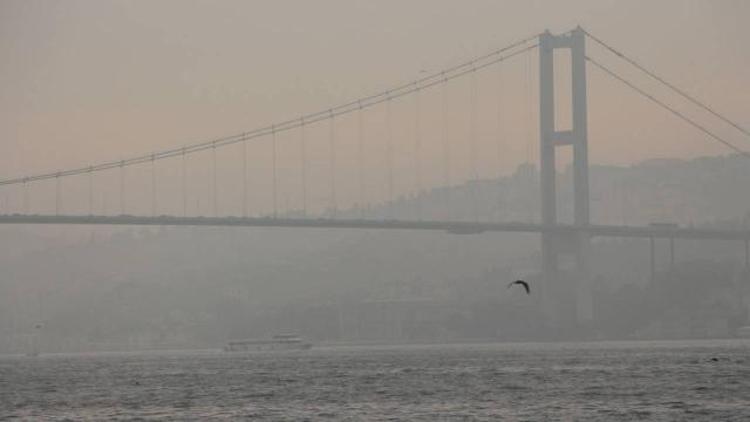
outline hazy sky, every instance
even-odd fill
[[[240,132],[316,110],[415,78],[421,70],[434,71],[546,29],[559,33],[579,24],[744,125],[750,126],[750,49],[746,46],[750,36],[750,2],[742,0],[708,1],[467,1],[425,0],[362,1],[346,0],[290,1],[58,1],[0,0],[0,177],[4,178],[115,159]],[[591,156],[593,162],[624,164],[648,158],[726,153],[723,148],[589,68],[590,130]],[[536,158],[536,143],[529,152],[529,137],[536,137],[535,104],[529,105],[523,78],[536,78],[536,54],[531,61],[513,64],[500,78],[480,75],[480,154],[491,156],[494,107],[497,103],[495,91],[505,92],[500,106],[510,115],[499,123],[508,127],[504,140],[507,150],[497,163],[481,162],[480,176],[491,176],[493,164],[506,173],[524,160]],[[441,114],[430,113],[435,101],[426,93],[421,115],[425,179],[439,178],[436,159],[440,145],[434,138]],[[341,178],[352,178],[354,149],[342,147],[339,157]],[[719,133],[748,150],[750,141],[721,125],[702,119]],[[295,147],[289,146],[279,165],[293,172]],[[327,144],[311,135],[312,160]],[[339,142],[347,144],[352,125],[343,120]],[[395,138],[407,140],[409,117],[393,124],[404,126]],[[589,53],[615,64],[602,50],[589,43]],[[378,131],[365,135],[372,148],[380,148]],[[451,120],[449,129],[459,138],[460,122]],[[454,96],[466,98],[460,84],[456,84]],[[409,165],[403,161],[400,177],[406,179]],[[396,113],[407,114],[408,105],[396,106]],[[236,169],[236,160],[223,170],[228,174]],[[626,75],[637,75],[619,63]],[[198,179],[201,170],[189,170]],[[458,143],[459,156],[466,149]]]

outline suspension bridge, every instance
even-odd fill
[[[727,230],[664,224],[636,226],[591,223],[589,185],[587,70],[595,71],[640,96],[706,138],[743,157],[750,158],[748,152],[585,50],[587,41],[598,45],[600,52],[646,77],[746,137],[749,131],[596,36],[579,27],[562,34],[539,33],[467,61],[362,98],[246,132],[123,159],[1,180],[0,224],[22,224],[267,227],[426,230],[463,234],[490,232],[520,232],[541,234],[542,306],[562,325],[591,319],[589,263],[592,237],[637,237],[650,239],[652,270],[654,266],[654,238],[669,238],[672,258],[675,239],[715,239],[744,243],[745,266],[749,265],[750,229]],[[525,139],[527,163],[538,151],[539,210],[527,210],[534,221],[520,221],[497,208],[491,213],[482,208],[481,182],[501,175],[506,151],[517,138]],[[557,147],[572,148],[573,221],[561,222],[558,213]],[[555,66],[557,50],[569,53],[570,88],[568,128],[562,130]],[[503,81],[504,68],[525,62],[526,84]],[[504,89],[525,91],[527,103],[506,104]],[[561,258],[574,257],[572,281],[563,281]],[[446,187],[464,185],[470,193],[460,198],[452,197]],[[444,209],[424,199],[440,189]],[[452,215],[451,205],[460,202],[471,210],[459,216]],[[538,59],[538,84],[531,81],[532,56]],[[398,203],[412,203],[409,213],[399,212]],[[451,99],[451,95],[462,96],[463,102]],[[488,202],[502,203],[503,197]]]

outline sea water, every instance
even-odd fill
[[[233,354],[213,351],[155,352],[0,357],[0,419],[65,420],[173,419],[178,420],[235,419],[277,420],[594,420],[750,420],[750,342],[740,340],[724,341],[441,345],[361,347],[318,347],[308,351]]]

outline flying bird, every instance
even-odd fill
[[[529,284],[525,281],[521,280],[517,280],[508,284],[508,288],[511,288],[512,286],[517,284],[523,286],[527,294],[530,294],[530,288]]]

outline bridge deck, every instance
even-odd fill
[[[16,215],[0,215],[0,224],[90,225],[186,226],[272,227],[305,228],[387,229],[441,231],[456,234],[476,234],[488,232],[549,233],[569,234],[586,233],[593,237],[684,238],[699,239],[750,240],[750,230],[735,230],[679,227],[675,226],[637,226],[591,225],[586,226],[562,225],[547,226],[542,224],[513,222],[505,223],[483,222],[447,221],[386,220],[314,218],[230,217],[191,217],[159,216],[155,217],[123,215],[118,216],[42,215]]]

